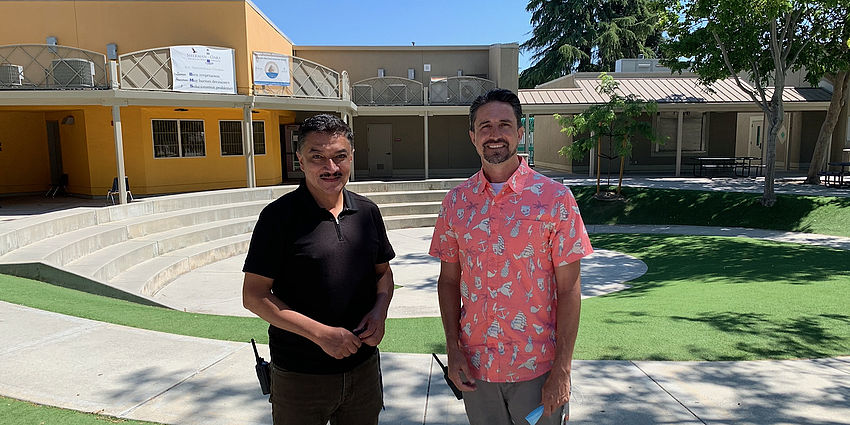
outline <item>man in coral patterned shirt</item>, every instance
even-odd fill
[[[580,304],[580,259],[593,251],[574,198],[568,188],[532,170],[517,154],[517,146],[524,133],[519,124],[522,113],[519,98],[509,90],[495,89],[476,99],[470,108],[470,138],[482,161],[482,170],[449,192],[443,202],[430,247],[430,254],[441,259],[438,293],[446,340],[450,378],[463,392],[466,411],[471,425],[525,423],[525,417],[541,404],[545,410],[539,424],[559,424],[568,419],[571,364],[579,320]]]

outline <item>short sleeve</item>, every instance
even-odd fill
[[[386,228],[382,217],[378,208],[375,205],[372,215],[376,230],[377,230],[378,248],[375,264],[381,264],[386,263],[395,257],[395,253],[388,238]]]
[[[436,221],[429,251],[429,255],[438,258],[442,261],[453,263],[458,262],[458,242],[451,229],[451,223],[449,218],[453,209],[453,204],[451,201],[453,191],[450,191],[444,199],[442,203],[438,217]]]
[[[252,273],[269,278],[276,279],[280,274],[281,261],[279,256],[282,251],[281,245],[283,240],[278,223],[282,220],[282,217],[275,217],[273,212],[267,207],[261,212],[254,228],[248,252],[243,268],[243,272]]]
[[[556,227],[556,231],[553,235],[552,254],[553,263],[556,267],[563,266],[576,261],[592,253],[593,251],[587,231],[584,224],[576,200],[568,188],[566,193],[559,201],[558,210],[560,211]]]

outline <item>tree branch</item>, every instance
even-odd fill
[[[733,77],[739,87],[740,88],[751,97],[752,100],[761,108],[766,111],[765,106],[755,95],[752,90],[743,85],[734,69],[731,64],[725,47],[723,43],[715,31],[711,29],[711,33],[714,37],[719,48],[721,52],[722,57],[727,69]]]

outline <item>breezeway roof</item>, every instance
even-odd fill
[[[700,84],[698,78],[688,77],[649,77],[629,78],[617,77],[615,81],[619,84],[618,92],[623,95],[634,95],[645,100],[654,100],[661,106],[690,109],[690,106],[704,106],[714,105],[723,109],[756,106],[748,94],[738,87],[734,79],[721,80],[714,83],[709,88]],[[601,82],[596,78],[584,78],[576,77],[574,88],[544,88],[519,90],[518,95],[523,106],[528,112],[559,111],[568,112],[584,110],[588,105],[604,103],[609,99],[595,91]],[[832,94],[824,89],[818,88],[786,87],[782,95],[787,109],[805,109],[826,110]],[[806,108],[795,108],[794,104],[806,104]],[[768,89],[768,96],[772,94],[772,89]]]

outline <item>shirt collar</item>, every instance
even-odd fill
[[[532,173],[533,171],[527,164],[523,157],[519,157],[520,163],[518,167],[505,183],[509,187],[516,193],[520,193],[526,186],[528,178]],[[487,179],[483,172],[482,168],[477,174],[478,184],[482,187],[493,187]],[[502,190],[504,191],[504,186]]]
[[[326,212],[328,211],[324,208],[320,207],[315,200],[306,185],[306,180],[302,178],[296,191],[301,197],[305,207],[315,210],[320,210]],[[358,211],[356,200],[347,189],[343,188],[342,190],[343,194],[343,209],[341,213],[352,212],[352,213]]]

